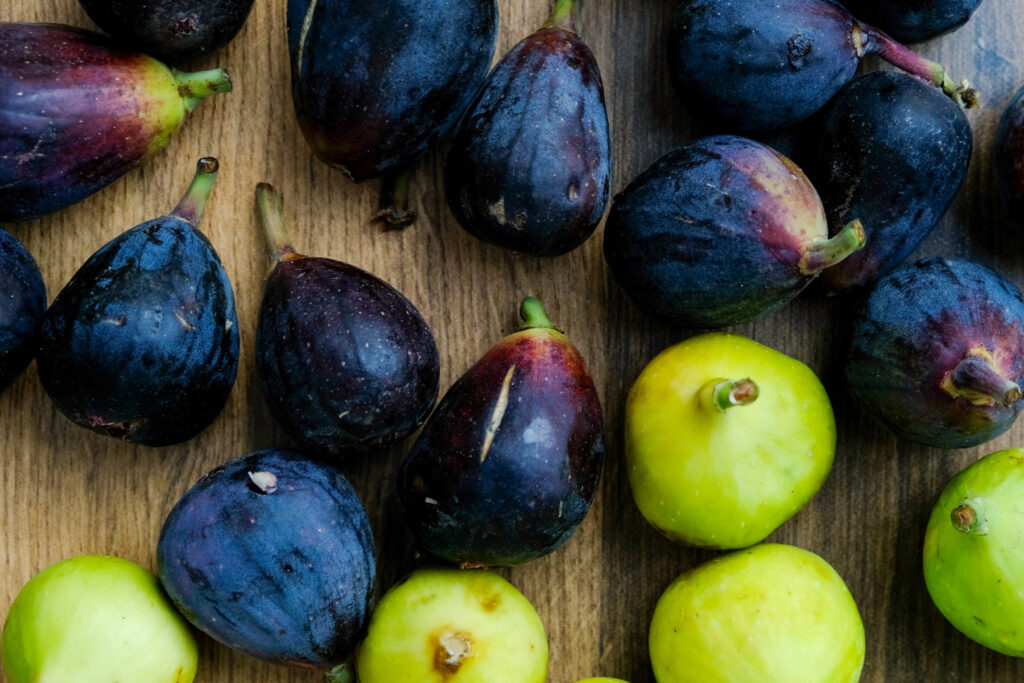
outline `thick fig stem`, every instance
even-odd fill
[[[822,238],[814,242],[803,255],[799,265],[801,272],[807,275],[816,275],[826,268],[837,264],[859,249],[863,247],[866,241],[866,233],[859,219],[849,223],[832,238]]]
[[[188,112],[193,111],[200,101],[215,94],[229,92],[234,88],[229,75],[224,69],[219,69],[190,73],[172,69],[172,73],[180,94],[184,101]]]
[[[210,157],[205,157],[198,160],[196,173],[188,190],[175,209],[171,212],[170,216],[176,217],[198,227],[207,202],[212,191],[219,167],[217,159]]]
[[[287,229],[283,215],[283,197],[269,183],[259,183],[256,189],[256,200],[270,251],[270,258],[272,263],[292,259],[298,257]]]
[[[759,396],[759,387],[752,379],[746,378],[741,380],[719,379],[712,379],[705,383],[699,391],[699,398],[702,406],[721,411],[734,407],[748,405],[754,402]]]
[[[381,191],[378,210],[371,222],[382,223],[387,230],[400,229],[409,225],[416,220],[417,214],[415,210],[410,210],[408,206],[408,197],[410,180],[412,169],[408,168],[382,179]]]
[[[982,502],[978,499],[966,499],[951,511],[951,521],[955,528],[962,533],[982,536],[988,534],[987,520]]]
[[[537,328],[554,329],[554,326],[548,317],[541,302],[536,297],[528,297],[521,302],[520,311],[520,316],[524,322],[520,329],[532,329]]]
[[[329,683],[355,683],[357,679],[354,667],[350,661],[335,667],[326,673],[326,678]]]
[[[1003,376],[993,365],[991,355],[987,353],[969,353],[951,371],[943,388],[954,397],[962,397],[976,405],[992,405],[997,403],[1009,407],[1021,399],[1022,393],[1019,385]]]
[[[572,14],[577,0],[556,0],[555,6],[551,14],[545,23],[543,27],[557,27],[573,31],[572,18]]]

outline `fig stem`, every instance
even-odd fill
[[[735,380],[716,378],[705,383],[699,391],[701,406],[712,407],[720,412],[733,407],[749,405],[759,397],[759,387],[752,379],[746,378],[739,380]]]
[[[383,223],[386,230],[400,229],[409,225],[417,219],[417,211],[408,209],[408,200],[410,180],[412,173],[412,168],[407,168],[399,172],[385,176],[382,180],[381,190],[377,213],[371,221],[375,223]]]
[[[877,54],[889,63],[938,87],[961,107],[968,109],[977,107],[980,99],[977,90],[970,88],[969,83],[965,80],[958,84],[952,80],[942,65],[922,57],[892,38],[882,31],[871,26],[858,22],[857,26],[862,36],[862,54],[867,53]]]
[[[228,72],[220,68],[198,72],[183,72],[172,68],[172,74],[188,112],[192,112],[200,101],[215,94],[231,92],[233,85]]]
[[[188,190],[176,207],[169,215],[185,221],[196,227],[199,225],[207,202],[214,186],[219,166],[217,159],[212,157],[202,157],[197,164],[197,170]]]
[[[854,252],[862,248],[866,241],[866,234],[860,219],[847,223],[835,236],[828,238],[821,238],[817,240],[806,250],[801,259],[799,266],[801,272],[807,275],[816,275],[826,268],[838,264]]]
[[[543,26],[546,27],[557,27],[569,30],[573,30],[572,19],[572,13],[575,8],[576,0],[556,0],[555,6],[551,14]]]
[[[993,365],[993,358],[985,349],[970,351],[953,369],[942,387],[954,397],[962,397],[976,405],[992,405],[998,403],[1008,408],[1021,399],[1022,393],[1019,385],[1003,376]]]
[[[258,183],[256,190],[256,200],[270,251],[270,261],[274,263],[298,256],[285,223],[283,213],[283,197],[273,186],[267,183]]]
[[[532,329],[537,328],[554,329],[554,326],[548,317],[541,302],[536,297],[528,297],[521,302],[520,311],[520,316],[524,322],[520,329]]]
[[[326,678],[329,683],[355,683],[357,679],[355,671],[351,661],[343,663],[326,672]]]
[[[955,528],[962,533],[983,536],[988,534],[987,520],[984,507],[980,499],[966,499],[951,511],[951,521]]]

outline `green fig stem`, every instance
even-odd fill
[[[759,387],[751,378],[735,380],[716,378],[705,383],[699,391],[699,399],[702,406],[722,411],[738,406],[744,406],[752,403],[759,397]]]
[[[256,189],[256,200],[270,251],[270,259],[272,263],[288,260],[298,257],[284,220],[283,211],[283,197],[273,186],[267,183],[259,183]]]
[[[408,203],[409,188],[412,169],[407,168],[399,172],[383,177],[378,210],[371,222],[383,224],[386,230],[401,229],[413,223],[417,217],[416,210],[409,210]]]
[[[355,683],[357,679],[354,667],[350,661],[335,667],[326,673],[326,678],[329,683]]]
[[[968,109],[978,107],[980,99],[977,90],[971,88],[966,80],[958,84],[951,79],[942,65],[922,57],[881,31],[871,26],[857,22],[854,29],[855,44],[859,46],[859,55],[870,53],[876,54],[889,63],[938,87],[961,107]]]
[[[951,521],[954,527],[962,533],[983,536],[988,534],[987,520],[983,503],[980,499],[972,499],[968,498],[951,511]]]
[[[210,157],[203,157],[198,161],[196,173],[188,190],[177,206],[169,215],[185,221],[196,227],[198,227],[215,182],[219,166],[217,159]]]
[[[520,316],[524,322],[520,329],[533,329],[537,328],[548,329],[555,329],[553,324],[548,317],[541,302],[536,297],[528,297],[521,302],[520,311]]]
[[[800,260],[799,269],[806,275],[816,275],[826,268],[838,264],[854,252],[862,248],[866,241],[866,233],[860,220],[855,220],[845,225],[834,237],[817,239],[805,252]]]
[[[211,70],[190,73],[172,69],[172,73],[180,94],[184,101],[188,112],[192,112],[200,101],[215,94],[230,92],[233,87],[229,74],[223,69],[218,68]]]
[[[1022,398],[1021,386],[1005,377],[994,367],[992,355],[983,348],[970,351],[950,372],[942,384],[942,388],[954,397],[962,397],[976,405],[989,405],[1000,404],[1009,408]]]
[[[573,30],[572,19],[572,14],[576,4],[576,0],[556,0],[555,6],[551,14],[543,26],[546,27],[557,27],[569,30]]]

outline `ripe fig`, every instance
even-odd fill
[[[981,0],[844,0],[843,4],[854,15],[874,25],[900,41],[910,43],[921,42],[950,32],[964,25],[981,3]]]
[[[211,54],[225,46],[239,33],[250,13],[254,0],[163,0],[157,3],[141,3],[136,0],[78,0],[90,18],[102,29],[124,43],[158,57],[172,61],[192,59]]]
[[[6,680],[10,683],[35,683],[66,681],[81,683],[109,683],[113,681],[144,681],[148,683],[191,683],[195,677],[198,658],[196,644],[187,624],[170,603],[153,574],[132,562],[107,556],[80,556],[57,563],[36,575],[19,592],[6,618],[0,650]]]
[[[996,452],[983,457],[953,478],[943,490],[932,512],[924,539],[923,568],[928,591],[939,610],[958,630],[979,643],[1004,654],[1019,657],[1024,656],[1024,561],[1019,541],[1024,529],[1018,510],[1024,485],[1024,450],[1015,448]]]
[[[932,258],[901,267],[880,280],[861,309],[854,323],[853,340],[845,375],[859,404],[902,438],[941,448],[963,448],[978,445],[1007,431],[1022,408],[1020,383],[1024,380],[1024,304],[1019,289],[990,269],[964,260],[949,258]]]
[[[859,680],[865,657],[865,632],[857,607],[841,577],[827,562],[814,553],[789,545],[765,544],[724,555],[681,575],[668,587],[657,603],[650,627],[649,640],[651,663],[658,683],[736,683],[742,681],[765,683],[854,683]]]
[[[973,145],[970,124],[960,108],[940,92],[916,78],[897,71],[877,71],[861,77],[845,85],[823,110],[816,146],[815,164],[807,171],[824,204],[832,233],[856,217],[863,222],[867,236],[866,247],[822,274],[822,282],[835,292],[868,285],[900,264],[931,232],[955,197],[967,173]]]
[[[832,0],[689,0],[678,4],[669,38],[669,67],[675,86],[694,112],[728,131],[763,132],[781,129],[806,119],[825,105],[841,86],[853,78],[860,61],[866,54],[875,54],[898,67],[937,86],[959,103],[969,107],[977,103],[977,92],[955,83],[940,65],[920,57],[879,30],[857,21],[843,6]]]
[[[270,186],[262,183],[257,189],[257,198],[272,252],[273,268],[267,280],[259,316],[256,345],[257,368],[265,397],[277,421],[307,450],[330,455],[381,449],[406,438],[422,424],[433,406],[439,389],[439,355],[432,332],[416,308],[402,294],[378,278],[349,264],[326,258],[307,257],[296,253],[284,225],[281,196]]]
[[[543,683],[546,679],[548,647],[543,625],[534,608],[522,594],[497,574],[480,570],[467,571],[455,569],[425,568],[413,572],[386,593],[373,613],[366,638],[357,655],[358,680],[362,683],[423,683],[427,681],[506,683]]]
[[[742,548],[760,542],[807,503],[820,488],[832,466],[836,440],[835,420],[827,393],[815,374],[805,364],[742,336],[714,333],[688,339],[663,351],[645,367],[631,389],[626,404],[625,439],[626,461],[634,500],[646,520],[672,540],[716,548]]]
[[[529,297],[522,303],[523,330],[508,336],[491,349],[448,390],[400,468],[398,490],[406,520],[421,547],[436,556],[466,566],[500,566],[520,564],[554,551],[574,532],[589,509],[597,488],[604,457],[603,417],[597,393],[579,352],[549,321],[539,301]]]
[[[338,680],[349,667],[345,664],[366,630],[375,575],[373,538],[366,514],[355,492],[337,469],[289,451],[263,450],[232,461],[206,474],[173,508],[161,531],[157,549],[158,574],[172,601],[193,625],[223,644],[254,657],[282,665],[328,671]]]
[[[42,275],[33,257],[23,245],[9,233],[0,228],[0,394],[24,371],[35,354],[38,331],[46,308],[46,292]]]
[[[559,0],[546,25],[517,44],[495,67],[476,101],[469,110],[453,142],[445,165],[445,189],[449,206],[463,229],[483,241],[535,256],[552,256],[566,253],[583,243],[593,232],[604,214],[609,192],[610,142],[601,76],[594,55],[573,30],[570,17],[575,0]]]
[[[788,159],[767,146],[736,136],[714,136],[695,141],[663,156],[616,197],[604,233],[604,254],[616,281],[640,310],[672,323],[694,328],[717,328],[753,320],[783,307],[827,267],[835,265],[864,244],[864,229],[856,219],[829,240],[825,215],[820,199],[803,172]]]
[[[218,416],[234,383],[239,360],[239,330],[232,287],[216,251],[197,227],[216,176],[218,164],[214,158],[202,158],[189,191],[170,215],[142,223],[108,242],[87,260],[56,298],[43,320],[38,358],[39,375],[45,389],[62,413],[79,425],[116,438],[156,446],[183,442],[195,436]]]
[[[0,220],[24,220],[62,210],[94,194],[159,152],[179,129],[185,118],[206,96],[231,90],[231,81],[222,69],[187,74],[170,68],[148,56],[116,49],[111,40],[97,33],[55,24],[0,23]]]
[[[993,149],[996,184],[1011,219],[1020,225],[1024,225],[1024,86],[1015,95],[1001,116]]]

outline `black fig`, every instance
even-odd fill
[[[980,5],[982,0],[844,0],[843,4],[857,17],[876,26],[901,42],[914,43],[924,41],[952,31],[965,24]]]
[[[996,184],[1008,211],[1010,218],[1019,225],[1024,225],[1024,86],[1015,95],[1001,116],[994,145],[994,160]]]
[[[45,285],[40,271],[31,254],[16,238],[0,228],[0,394],[27,368],[35,352],[37,334],[46,308]]]

